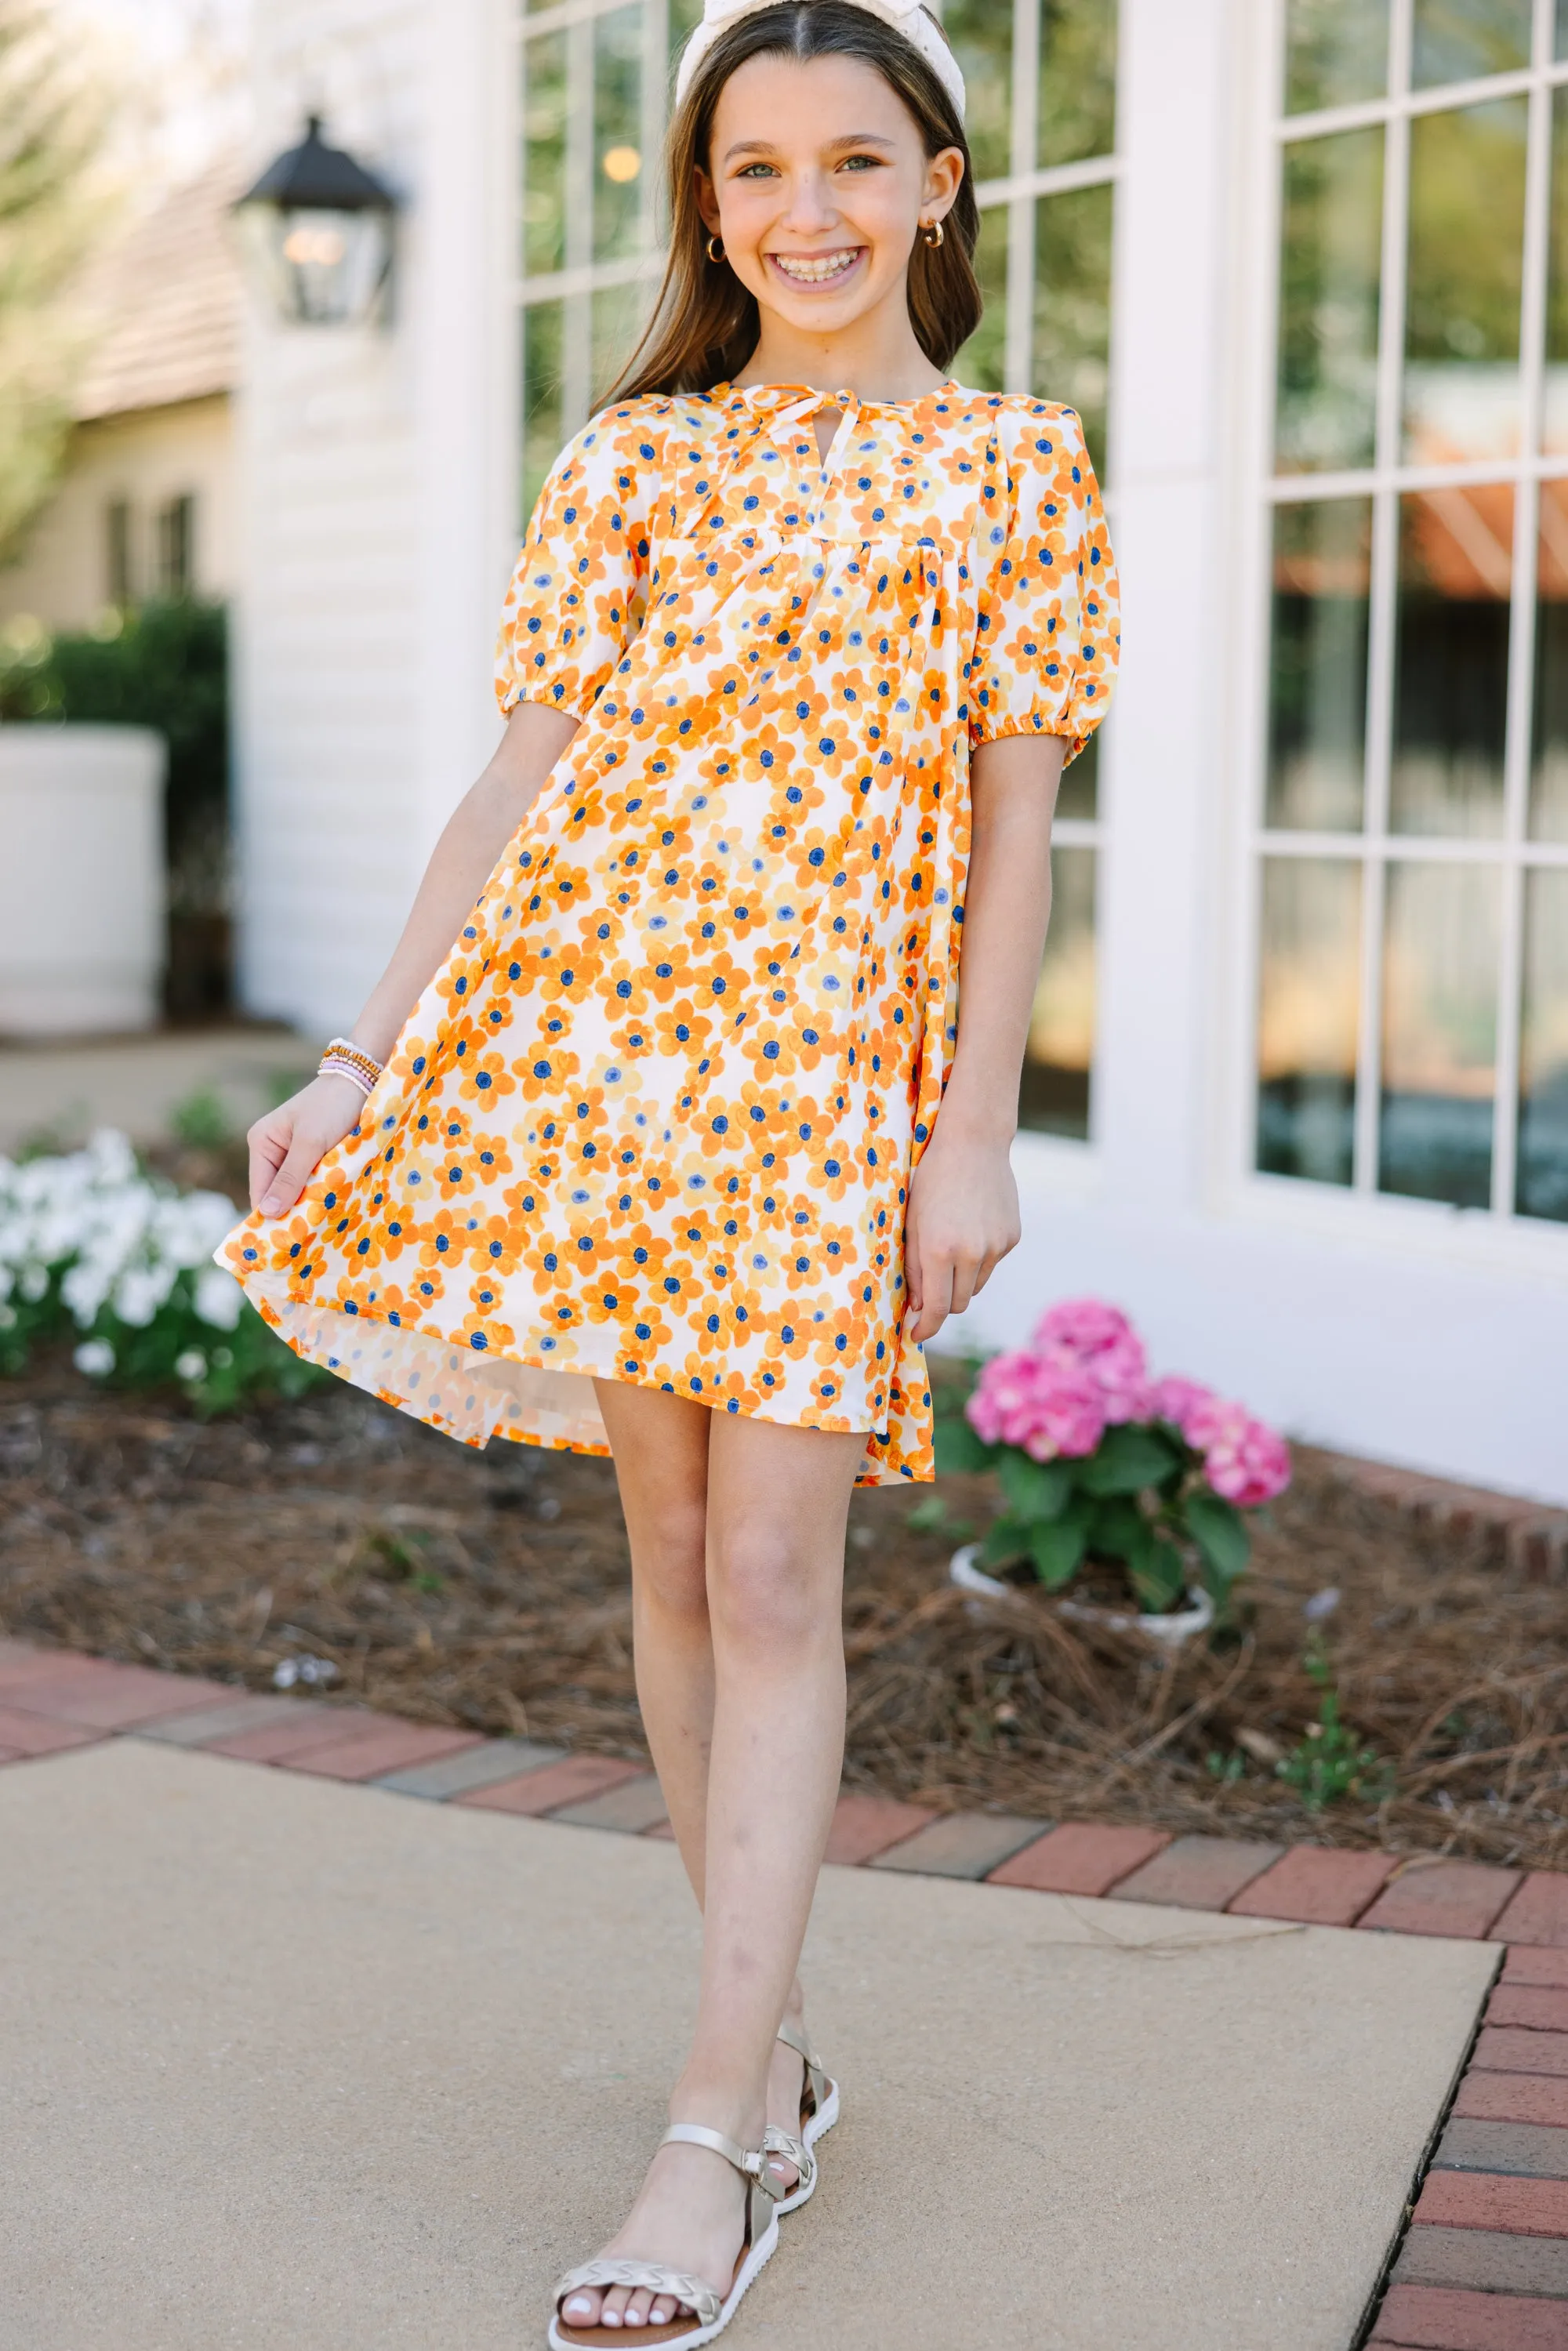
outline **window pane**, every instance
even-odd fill
[[[1523,97],[1414,120],[1411,126],[1410,196],[1405,391],[1405,448],[1410,461],[1427,465],[1516,453],[1519,444],[1519,362],[1527,110]]]
[[[1384,136],[1376,128],[1295,143],[1285,150],[1276,447],[1281,471],[1297,472],[1369,464],[1374,449]]]
[[[1007,261],[1009,227],[1008,206],[998,205],[983,211],[975,262],[986,308],[979,327],[956,356],[951,369],[955,380],[972,389],[998,392],[1004,389]]]
[[[640,110],[642,8],[629,5],[596,20],[593,29],[593,256],[599,261],[634,253],[640,242],[643,166]]]
[[[1516,1206],[1521,1214],[1568,1222],[1568,870],[1537,870],[1527,876],[1523,1012]]]
[[[616,380],[623,373],[646,321],[651,288],[641,282],[598,289],[591,298],[591,411],[603,403]]]
[[[1117,0],[1040,0],[1038,162],[1041,168],[1114,152]]]
[[[543,483],[567,435],[562,415],[562,321],[566,305],[559,300],[528,306],[522,311],[523,351],[523,420],[522,521],[525,528]]]
[[[1545,366],[1543,392],[1543,447],[1550,452],[1568,451],[1568,89],[1561,89],[1554,97]]]
[[[1530,64],[1531,0],[1414,0],[1412,83],[1419,89],[1515,69]]]
[[[1513,491],[1507,484],[1409,495],[1402,500],[1390,810],[1390,828],[1396,831],[1494,837],[1501,826],[1509,645]]]
[[[1395,865],[1388,872],[1384,972],[1383,1062],[1379,1185],[1386,1192],[1484,1208],[1490,1204],[1500,875],[1495,868],[1431,863]]]
[[[1020,1089],[1019,1121],[1027,1128],[1086,1141],[1089,1134],[1090,1090],[1095,1025],[1094,906],[1096,853],[1090,848],[1057,846],[1052,852],[1053,899],[1050,930],[1034,1003]]]
[[[1388,47],[1388,0],[1288,0],[1285,112],[1295,113],[1377,98],[1385,91]]]
[[[1358,1024],[1362,872],[1358,861],[1274,858],[1263,862],[1261,920],[1257,1165],[1260,1171],[1343,1186],[1352,1183]]]
[[[1103,725],[1092,734],[1084,748],[1063,773],[1057,805],[1057,813],[1062,818],[1092,820],[1097,816],[1098,776],[1101,740],[1103,730]]]
[[[1279,507],[1275,515],[1270,699],[1270,746],[1265,821],[1272,828],[1318,831],[1357,831],[1363,822],[1371,528],[1371,500],[1354,498]]]
[[[956,56],[966,79],[967,97],[967,131],[977,180],[1006,178],[1011,174],[1012,7],[1000,0],[949,0],[942,14],[943,29]]]
[[[1110,324],[1110,287],[1113,188],[1107,183],[1040,199],[1036,206],[1036,250],[1031,382],[1041,397],[1071,404],[1081,414],[1092,463],[1103,478]]]
[[[669,45],[672,62],[677,60],[690,36],[701,20],[703,14],[703,0],[667,0]]]
[[[523,153],[523,270],[529,277],[540,277],[566,264],[566,34],[547,32],[524,48]]]
[[[1568,481],[1542,482],[1535,644],[1535,675],[1530,830],[1532,839],[1568,841]]]

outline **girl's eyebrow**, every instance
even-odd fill
[[[893,150],[896,143],[894,140],[877,134],[861,133],[846,135],[826,142],[827,151],[872,146]],[[733,143],[726,152],[722,160],[727,162],[740,154],[772,155],[779,152],[773,142],[764,140],[749,140]]]

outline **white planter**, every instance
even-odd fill
[[[141,1029],[156,1025],[164,952],[164,884],[162,798],[167,748],[161,735],[141,727],[87,725],[6,724],[0,726],[0,1033],[30,1038]]]
[[[1165,1646],[1177,1648],[1192,1636],[1207,1629],[1214,1618],[1214,1604],[1207,1591],[1188,1589],[1186,1609],[1166,1614],[1139,1614],[1113,1610],[1064,1597],[1055,1603],[1060,1614],[1073,1620],[1102,1625],[1115,1630],[1136,1629]],[[1010,1597],[1016,1587],[986,1573],[978,1565],[979,1543],[963,1545],[952,1557],[949,1569],[950,1582],[967,1592],[991,1597]]]

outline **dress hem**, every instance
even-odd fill
[[[565,1407],[538,1404],[528,1412],[512,1380],[492,1376],[514,1369],[547,1382],[582,1382],[590,1390],[597,1379],[677,1396],[680,1392],[667,1380],[615,1370],[554,1364],[538,1351],[472,1351],[447,1335],[359,1310],[350,1314],[288,1290],[281,1279],[235,1265],[222,1249],[216,1259],[235,1274],[253,1306],[293,1353],[477,1450],[493,1437],[605,1458],[612,1453],[595,1403],[590,1408],[579,1400],[572,1427],[551,1429],[547,1423],[565,1417]],[[423,1370],[399,1382],[381,1378],[352,1341],[366,1327],[444,1356],[448,1376],[469,1393],[447,1405],[434,1388],[422,1397],[413,1392],[427,1376]],[[826,1420],[805,1420],[693,1396],[683,1399],[727,1416],[835,1435],[862,1436],[869,1446],[886,1437],[886,1431]],[[915,1473],[870,1454],[855,1481],[868,1486],[923,1482]],[[590,1409],[600,1433],[582,1425]],[[392,1347],[383,1348],[382,1368],[390,1367]],[[519,1412],[507,1410],[507,1392]]]

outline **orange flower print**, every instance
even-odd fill
[[[502,710],[524,697],[566,712],[578,726],[396,1042],[364,1126],[330,1152],[287,1217],[246,1219],[219,1253],[287,1343],[471,1445],[498,1436],[605,1450],[594,1381],[624,1379],[734,1414],[861,1434],[869,1483],[931,1475],[931,1398],[923,1359],[903,1338],[903,1231],[911,1171],[937,1119],[955,1036],[958,925],[968,857],[967,767],[973,747],[1013,734],[1059,734],[1071,757],[1105,714],[1116,660],[1116,583],[1101,506],[1074,412],[1031,398],[943,389],[906,402],[853,402],[844,455],[824,480],[797,413],[801,386],[719,387],[618,403],[579,433],[546,483],[506,601],[497,664]]]

